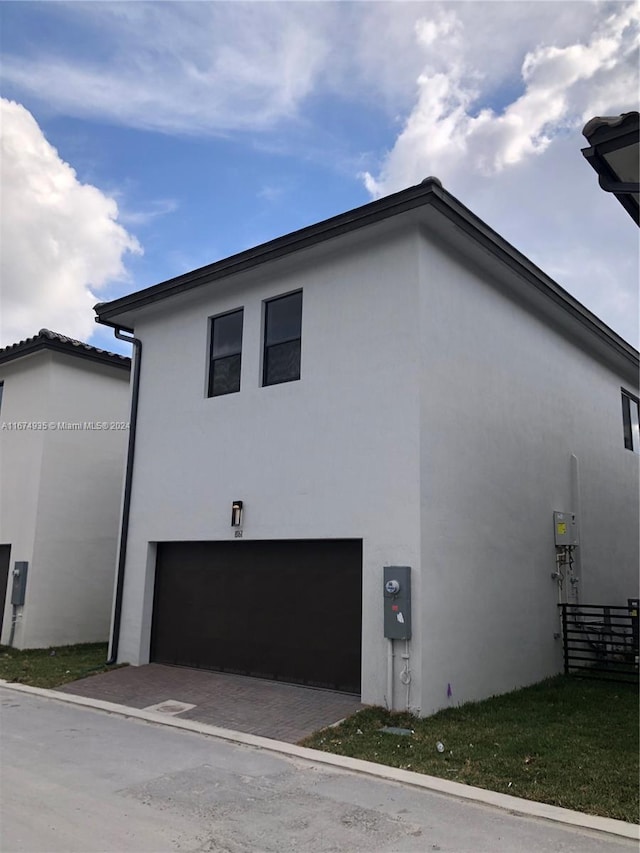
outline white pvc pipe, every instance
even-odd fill
[[[387,693],[386,697],[388,710],[393,711],[393,692],[394,670],[394,643],[393,639],[389,639],[388,642],[387,669]]]
[[[400,672],[399,679],[406,687],[406,710],[410,711],[410,686],[412,678],[410,668],[410,662],[409,641],[405,639],[405,651],[402,657],[404,664],[402,671]]]

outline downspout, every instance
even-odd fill
[[[135,442],[137,422],[142,342],[134,336],[124,334],[120,326],[97,319],[97,322],[113,327],[115,337],[133,345],[134,351],[130,418],[129,425],[129,436],[125,474],[122,516],[117,569],[112,631],[110,641],[110,653],[105,665],[112,665],[117,663],[119,643],[128,537]]]

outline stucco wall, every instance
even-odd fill
[[[142,377],[120,651],[120,658],[137,664],[148,660],[153,564],[147,553],[148,542],[168,540],[225,540],[234,537],[229,521],[232,499],[244,500],[244,539],[363,538],[363,700],[384,701],[386,650],[382,627],[382,566],[386,563],[418,564],[419,547],[418,510],[418,361],[416,234],[398,234],[367,246],[365,256],[355,251],[353,239],[345,239],[328,251],[313,251],[300,258],[294,272],[288,264],[273,264],[250,276],[236,278],[227,288],[201,289],[196,297],[162,307],[156,317],[136,323],[136,333],[143,341]],[[301,380],[275,386],[260,387],[262,301],[298,288],[303,290]],[[205,396],[208,316],[244,306],[243,358],[240,393],[209,399]]]
[[[623,603],[637,587],[637,457],[623,448],[619,377],[534,313],[523,308],[457,254],[430,244],[416,226],[404,229],[385,223],[143,309],[134,327],[143,344],[139,421],[119,652],[119,660],[138,664],[148,662],[155,562],[154,541],[232,539],[229,518],[232,499],[245,501],[244,539],[363,538],[363,702],[387,703],[387,648],[382,625],[382,567],[387,564],[411,565],[414,612],[409,707],[423,712],[528,684],[559,669],[558,626],[552,512],[577,510],[571,458],[576,455],[580,474],[581,596]],[[301,288],[303,292],[302,380],[264,389],[260,381],[263,300]],[[213,399],[206,398],[208,317],[244,307],[241,392]],[[395,669],[394,705],[403,708],[408,698]]]
[[[4,383],[0,417],[0,543],[11,545],[10,567],[17,561],[27,561],[31,563],[36,532],[36,520],[40,490],[43,432],[16,428],[16,424],[26,421],[40,422],[46,418],[46,407],[49,394],[50,373],[48,360],[40,359],[38,369],[33,369],[33,363],[26,359],[0,366],[0,380]],[[11,595],[11,570],[5,600],[0,605],[4,608],[1,643],[8,643],[12,618]],[[22,612],[16,626],[16,637],[20,639],[22,628]]]
[[[20,496],[3,503],[3,540],[12,543],[11,560],[24,559],[30,561],[26,597],[16,632],[15,645],[23,648],[107,640],[115,567],[125,453],[128,434],[126,429],[89,429],[86,424],[127,422],[129,402],[128,372],[65,355],[43,352],[14,363],[21,371],[9,371],[4,385],[7,398],[32,394],[34,383],[40,383],[37,414],[27,416],[28,406],[16,405],[17,419],[69,424],[82,424],[84,428],[32,430],[3,435],[3,491],[22,481],[24,471],[35,465],[31,446],[38,443],[37,470]],[[32,531],[24,547],[18,545],[27,530]],[[10,417],[3,407],[2,419]]]
[[[583,603],[624,604],[638,589],[638,455],[624,449],[620,398],[621,378],[580,350],[569,340],[466,267],[454,255],[424,240],[421,251],[422,381],[421,481],[422,485],[423,664],[422,709],[425,713],[467,700],[481,698],[538,680],[559,670],[561,663],[561,641],[552,636],[558,631],[557,586],[550,576],[554,570],[553,511],[580,511],[579,596]],[[579,496],[572,472],[572,454],[578,458]]]

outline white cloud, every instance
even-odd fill
[[[424,50],[423,69],[417,80],[417,99],[377,175],[363,173],[364,186],[376,197],[416,183],[432,173],[483,218],[630,341],[637,341],[637,238],[632,221],[615,200],[600,192],[595,176],[579,153],[586,144],[580,130],[587,119],[598,114],[616,114],[635,107],[629,100],[638,92],[639,9],[635,4],[600,8],[600,20],[584,41],[538,42],[521,57],[521,91],[499,111],[486,105],[482,72],[469,65],[466,45],[474,40],[460,20],[452,21],[450,13],[434,12],[433,18],[416,23],[416,40]]]
[[[336,92],[346,92],[346,96],[368,96],[394,116],[412,110],[416,81],[426,66],[449,75],[452,63],[463,59],[465,67],[473,70],[473,77],[482,87],[483,97],[501,99],[505,89],[518,82],[523,56],[535,46],[544,43],[552,31],[555,44],[562,46],[587,39],[602,16],[601,4],[585,2],[503,2],[475,0],[471,2],[436,3],[432,2],[381,2],[352,4],[349,16],[342,5],[339,26],[334,26],[330,81]]]
[[[285,192],[284,187],[271,184],[264,184],[257,192],[257,197],[265,200],[268,202],[273,202],[281,198]]]
[[[98,300],[95,294],[109,282],[126,277],[123,256],[128,252],[141,253],[139,243],[117,222],[118,204],[94,186],[80,183],[74,171],[48,142],[33,117],[22,105],[0,98],[1,120],[1,163],[2,201],[0,275],[2,283],[2,314],[0,322],[0,339],[4,346],[34,334],[43,326],[82,339],[90,336],[95,328],[92,306]]]
[[[81,117],[96,116],[137,128],[183,133],[220,134],[251,129],[267,129],[278,121],[294,116],[300,102],[309,94],[328,50],[328,42],[311,24],[321,11],[308,4],[216,3],[74,3],[53,12],[72,15],[74,25],[86,21],[90,38],[100,32],[100,50],[83,57],[46,48],[31,56],[4,51],[3,77],[17,91],[35,96],[63,113]]]
[[[145,226],[157,219],[173,213],[177,211],[179,206],[177,200],[169,198],[153,199],[142,209],[132,210],[120,209],[118,218],[122,224],[129,226]]]
[[[431,20],[419,20],[416,24],[416,37],[428,56],[424,70],[418,79],[417,101],[378,178],[365,175],[367,185],[374,194],[383,194],[413,183],[429,172],[462,168],[491,175],[545,151],[559,131],[581,125],[592,112],[600,84],[610,84],[609,77],[620,69],[624,73],[627,59],[637,51],[639,14],[636,6],[625,6],[605,20],[588,44],[572,44],[561,48],[554,45],[539,46],[524,56],[521,71],[524,93],[498,113],[487,107],[474,114],[474,107],[481,103],[480,73],[465,64],[465,43],[460,36],[462,23],[452,12],[442,13]],[[446,70],[434,67],[431,48],[437,39],[439,51],[448,57]],[[593,88],[576,89],[577,84],[598,78]],[[617,98],[629,97],[623,89]]]
[[[138,128],[199,135],[272,130],[285,121],[305,119],[304,108],[313,94],[381,107],[392,117],[410,108],[415,81],[427,59],[448,76],[451,55],[464,56],[466,65],[482,78],[484,93],[497,89],[520,68],[522,55],[552,30],[559,45],[569,34],[582,36],[591,30],[598,4],[581,3],[577,15],[575,2],[481,2],[441,4],[428,2],[321,3],[261,2],[64,3],[48,4],[44,13],[54,19],[54,29],[69,29],[75,39],[74,50],[64,38],[44,42],[33,39],[28,47],[5,45],[2,75],[11,92],[40,102],[47,110],[83,118],[92,117]]]
[[[372,195],[386,194],[435,173],[452,192],[592,309],[629,339],[633,339],[637,252],[631,221],[615,200],[600,191],[594,174],[578,152],[585,145],[579,130],[588,117],[634,109],[638,88],[638,6],[632,2],[556,2],[196,3],[43,3],[43,14],[53,17],[52,32],[70,35],[4,47],[3,74],[9,90],[48,112],[173,133],[234,135],[251,131],[254,147],[332,168],[351,178],[358,169],[370,169],[363,178]],[[170,209],[148,205],[139,213],[119,212],[120,223],[142,225]],[[398,134],[385,157],[376,148],[389,133]],[[335,103],[337,115],[349,115],[343,131],[328,115]],[[260,199],[272,194],[273,182],[265,175]],[[586,268],[599,269],[598,284]]]

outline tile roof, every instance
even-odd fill
[[[0,364],[14,360],[44,349],[54,350],[94,361],[112,365],[121,368],[129,370],[132,361],[129,357],[100,349],[83,342],[43,328],[36,335],[0,349]]]
[[[586,139],[591,142],[595,133],[603,128],[612,129],[631,127],[637,124],[639,115],[638,111],[631,111],[614,116],[597,116],[589,120],[585,125],[582,132]]]
[[[640,129],[640,116],[638,111],[630,111],[617,116],[597,116],[589,120],[585,125],[582,132],[590,147],[582,149],[582,154],[598,175],[600,187],[614,196],[636,223],[640,225],[639,163]]]

